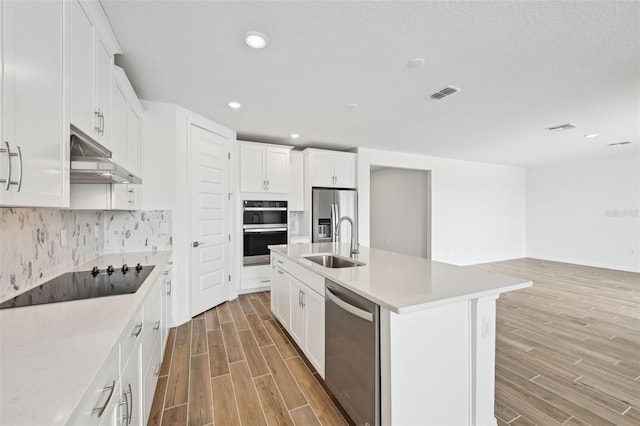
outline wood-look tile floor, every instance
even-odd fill
[[[165,355],[149,418],[149,425],[291,425],[343,425],[347,424],[323,387],[322,380],[297,350],[270,311],[269,292],[242,295],[237,299],[223,304],[170,331]]]
[[[482,269],[533,280],[534,287],[501,295],[497,302],[495,414],[499,425],[612,425],[623,426],[640,425],[640,274],[529,259],[520,259],[476,266]],[[223,304],[171,331],[149,421],[150,425],[203,425],[258,424],[337,425],[346,424],[318,380],[270,313],[268,293],[257,293]]]
[[[640,425],[640,274],[530,259],[519,259],[480,265],[482,269],[533,280],[534,287],[501,295],[497,302],[496,361],[496,387],[495,410],[499,425],[612,425],[623,426]]]

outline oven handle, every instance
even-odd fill
[[[287,231],[287,230],[286,226],[285,228],[278,228],[258,229],[244,229],[244,233],[247,234],[257,233],[261,233],[276,232]]]
[[[244,211],[287,211],[287,207],[246,207],[245,206]]]
[[[286,228],[288,224],[284,223],[280,223],[282,224],[247,224],[243,225],[243,229],[265,229],[282,228]]]

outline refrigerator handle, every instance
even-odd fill
[[[332,238],[332,242],[337,242],[337,237],[336,237],[338,214],[338,205],[336,204],[332,204],[331,207],[331,224]]]

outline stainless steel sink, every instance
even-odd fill
[[[357,261],[335,256],[328,254],[323,255],[318,255],[302,256],[305,258],[313,262],[328,268],[340,268],[360,266],[364,265],[364,263]]]

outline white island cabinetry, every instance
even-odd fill
[[[330,254],[349,259],[349,244],[317,243],[271,247],[272,267],[290,277],[290,325],[284,327],[324,378],[324,358],[314,358],[324,354],[324,280],[328,279],[380,306],[379,336],[381,425],[417,424],[449,426],[495,426],[494,403],[495,336],[495,303],[500,293],[528,287],[532,284],[525,280],[490,273],[469,267],[460,267],[366,247],[362,247],[356,260],[363,265],[336,269],[324,267],[305,258],[309,254]],[[275,313],[279,312],[283,298],[276,292]],[[279,291],[277,285],[272,291]]]
[[[324,278],[294,264],[285,257],[272,252],[272,267],[271,308],[273,312],[322,377],[324,376]]]

